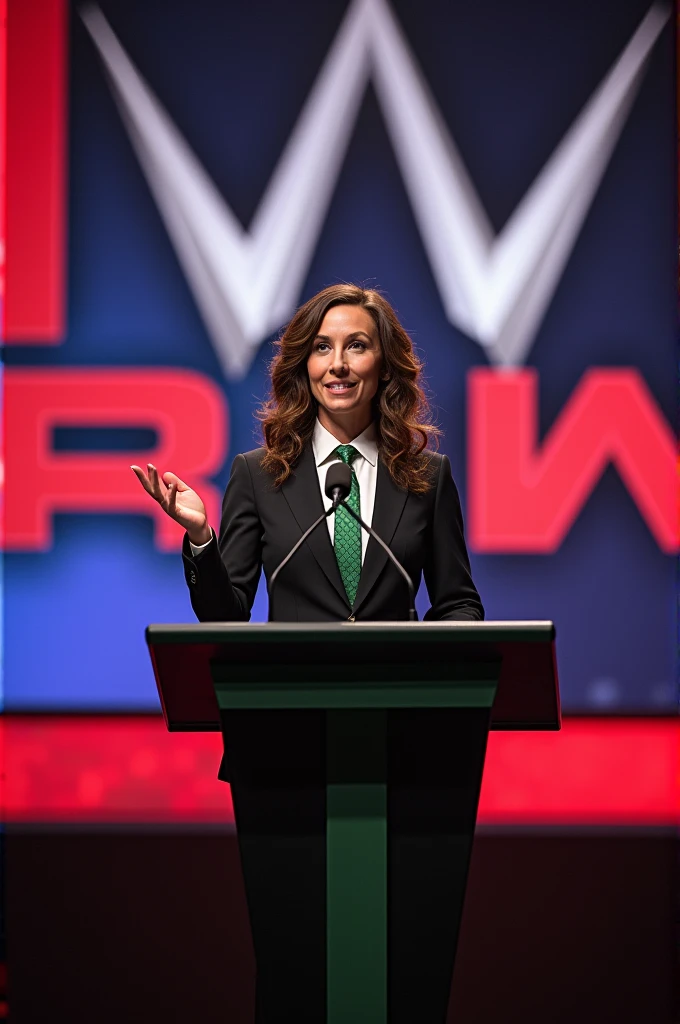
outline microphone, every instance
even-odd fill
[[[303,534],[288,554],[275,569],[269,581],[269,595],[270,601],[275,583],[280,572],[285,567],[308,537],[327,517],[336,512],[341,505],[383,549],[406,582],[409,596],[409,621],[416,621],[415,602],[415,593],[411,578],[388,546],[373,529],[364,522],[345,501],[351,491],[352,476],[351,469],[347,464],[340,462],[331,465],[327,472],[324,490],[327,496],[331,498],[332,504]]]
[[[351,490],[352,478],[351,470],[349,466],[343,462],[339,462],[330,466],[327,473],[325,484],[325,493],[332,501],[332,511],[335,512],[341,501],[348,497]]]

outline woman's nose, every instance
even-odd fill
[[[333,353],[332,368],[331,366],[332,371],[337,375],[345,373],[348,369],[345,357],[344,351],[340,350]]]

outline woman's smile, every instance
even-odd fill
[[[357,382],[355,381],[332,381],[324,384],[324,387],[336,395],[341,394],[347,394],[356,386]]]

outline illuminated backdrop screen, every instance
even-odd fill
[[[142,631],[148,622],[191,620],[174,525],[153,518],[128,463],[148,458],[188,479],[217,506],[234,455],[258,444],[252,411],[265,393],[272,339],[298,303],[329,283],[351,279],[385,290],[423,356],[444,442],[463,500],[473,571],[489,618],[551,618],[556,621],[563,702],[569,708],[665,709],[672,705],[674,685],[675,479],[675,136],[673,26],[667,13],[642,0],[540,4],[408,2],[389,0],[261,5],[104,0],[100,8],[70,12],[62,57],[68,56],[64,151],[67,240],[63,245],[65,320],[7,325],[6,708],[155,708],[158,702]],[[252,617],[266,619],[266,597],[261,588]]]

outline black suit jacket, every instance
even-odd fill
[[[236,456],[224,498],[219,540],[194,557],[185,536],[183,560],[193,608],[200,621],[248,621],[262,566],[267,580],[301,535],[324,510],[312,448],[309,443],[286,482],[276,489],[270,474],[261,467],[264,448]],[[432,488],[421,496],[398,487],[379,460],[372,527],[389,546],[409,574],[417,592],[423,572],[432,606],[424,617],[431,620],[474,620],[484,618],[483,606],[471,577],[459,498],[446,455],[431,454]],[[322,522],[278,577],[269,608],[269,621],[337,621],[355,617],[356,621],[408,620],[408,590],[401,576],[377,543],[369,538],[355,602],[349,606],[326,525]]]

